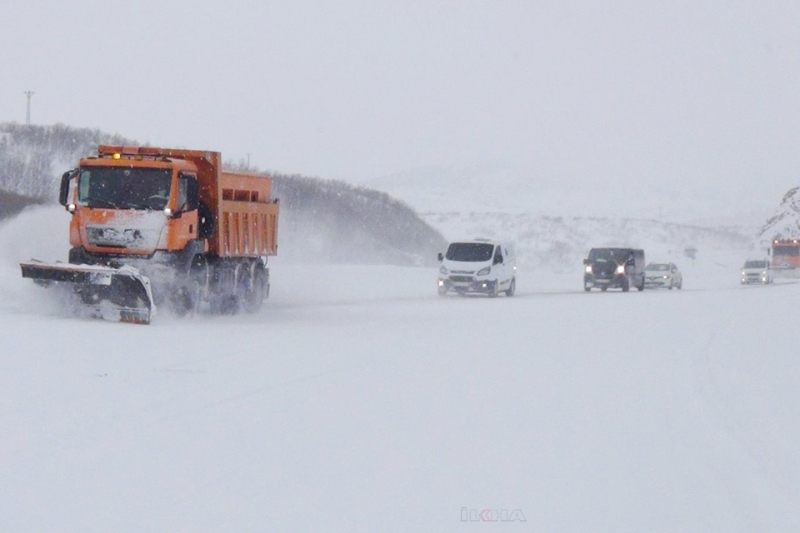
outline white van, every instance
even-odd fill
[[[473,239],[475,240],[459,241],[450,243],[445,254],[439,254],[438,258],[441,263],[438,279],[438,295],[445,296],[450,290],[458,294],[481,293],[496,297],[501,291],[508,296],[513,296],[515,292],[516,259],[513,246],[487,239]]]

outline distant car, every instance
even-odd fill
[[[770,263],[768,260],[747,260],[741,270],[741,284],[768,284],[773,282],[773,275]]]
[[[645,270],[645,286],[648,288],[667,288],[671,290],[672,288],[682,289],[682,274],[674,263],[649,263]]]
[[[588,258],[584,260],[584,288],[587,293],[593,288],[598,288],[605,292],[608,288],[619,288],[626,293],[632,286],[641,291],[645,288],[644,272],[645,264],[645,258],[644,251],[640,249],[624,248],[593,248],[589,253]]]
[[[469,293],[482,293],[494,297],[502,292],[509,297],[515,295],[516,285],[516,260],[513,246],[486,239],[477,239],[470,241],[462,241],[450,243],[445,254],[439,254],[438,258],[441,263],[438,279],[438,295],[445,296],[451,291],[463,295]]]

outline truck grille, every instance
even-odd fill
[[[120,248],[139,248],[145,246],[154,244],[154,239],[157,240],[159,234],[151,230],[120,228],[97,226],[88,226],[86,230],[87,239],[90,245]]]

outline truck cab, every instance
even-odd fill
[[[438,294],[445,297],[450,291],[460,295],[471,293],[484,294],[495,297],[501,292],[508,296],[514,296],[516,288],[516,258],[513,246],[488,239],[475,239],[451,242],[444,254],[440,253],[438,259],[441,263],[438,279]]]
[[[100,156],[83,159],[75,170],[65,173],[62,179],[60,201],[72,215],[70,226],[70,263],[87,264],[106,262],[112,258],[123,264],[142,258],[151,259],[157,254],[165,256],[193,248],[192,253],[203,253],[202,244],[189,246],[209,233],[209,227],[213,222],[210,214],[201,215],[197,166],[192,161],[162,157],[123,157],[118,153],[106,155],[101,152]]]
[[[772,242],[772,267],[781,270],[794,270],[800,268],[800,240],[796,239],[774,239]]]

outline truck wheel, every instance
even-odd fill
[[[602,292],[606,292],[608,288],[608,286],[607,285],[603,285],[602,287],[601,285],[601,290]]]
[[[246,276],[248,278],[243,285],[242,300],[242,306],[245,311],[249,313],[253,313],[259,310],[262,305],[266,290],[266,274],[263,267],[255,266],[251,269],[246,269],[248,273]]]
[[[240,275],[238,266],[229,261],[215,264],[211,286],[211,292],[209,300],[212,313],[227,315],[232,315],[238,313],[240,301],[238,295],[237,273]]]
[[[176,315],[181,317],[190,315],[196,312],[207,295],[209,280],[210,279],[208,266],[205,260],[202,256],[197,256],[193,258],[188,274],[184,279],[179,281],[176,287],[174,287],[169,300],[170,307]]]
[[[586,285],[584,287],[585,292],[589,292],[591,291],[591,287]]]
[[[506,297],[510,297],[514,296],[515,292],[515,277],[512,277],[512,279],[509,287],[505,292]]]
[[[190,267],[189,278],[196,287],[196,297],[193,306],[193,310],[197,311],[204,301],[208,300],[211,282],[211,271],[205,257],[198,255],[193,259]]]
[[[628,292],[630,288],[630,283],[628,279],[626,278],[625,278],[622,283],[622,285],[621,287],[623,292]]]

